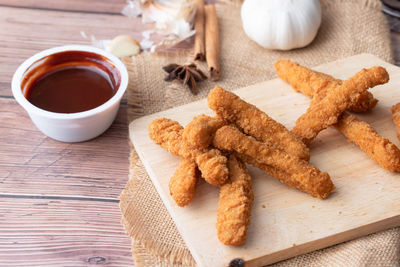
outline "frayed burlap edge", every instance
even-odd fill
[[[129,180],[120,196],[120,209],[123,215],[121,222],[127,232],[132,239],[132,250],[135,260],[136,266],[163,266],[167,262],[169,266],[195,266],[195,262],[183,240],[179,236],[178,244],[161,243],[157,240],[152,239],[144,229],[143,222],[140,216],[141,210],[136,210],[135,199],[131,196],[135,196],[141,188],[142,183],[151,181],[131,142],[129,140],[130,154]],[[128,123],[134,119],[144,115],[145,113],[143,105],[143,96],[140,91],[131,86],[127,93],[128,101]],[[172,220],[164,207],[159,210],[164,210],[166,220],[174,227],[173,232],[179,233]],[[122,60],[131,73],[131,64],[134,64],[134,60],[128,59]],[[136,74],[130,74],[129,83],[133,85]],[[163,52],[164,56],[172,55],[176,56],[176,53],[168,52]],[[161,199],[156,195],[158,203],[162,203]],[[126,218],[136,218],[135,221],[126,220]],[[152,184],[146,186],[153,186]],[[155,187],[153,190],[156,192]]]
[[[168,261],[166,262],[166,258],[155,254],[149,253],[149,250],[142,244],[139,241],[132,239],[132,253],[135,257],[135,263],[137,267],[146,266],[179,267],[184,267],[195,266],[193,262],[193,264],[185,264],[175,263]]]
[[[120,208],[123,214],[122,219],[122,223],[126,231],[136,242],[135,251],[143,251],[146,247],[147,252],[151,252],[155,257],[146,256],[144,253],[139,254],[135,254],[135,260],[138,267],[141,263],[145,263],[151,260],[154,261],[158,259],[167,260],[171,265],[195,266],[194,260],[182,239],[178,236],[179,240],[173,244],[157,241],[148,235],[147,231],[144,231],[146,220],[141,220],[140,211],[136,209],[133,197],[142,192],[138,191],[144,188],[142,187],[153,186],[152,184],[143,185],[143,183],[148,183],[150,180],[132,144],[129,142],[131,148],[130,159],[130,165],[129,180],[120,196]],[[161,207],[165,209],[158,209],[163,213],[168,225],[171,225],[175,228],[170,231],[178,232],[173,223],[171,218],[164,207]],[[125,219],[126,217],[131,218],[136,217],[135,221],[131,222]],[[153,202],[157,203],[163,203],[157,194],[158,199]]]

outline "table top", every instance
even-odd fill
[[[43,49],[66,44],[90,44],[90,40],[83,38],[81,32],[94,36],[98,39],[111,39],[120,34],[130,34],[140,40],[142,27],[139,19],[132,19],[122,16],[120,12],[125,4],[126,0],[56,0],[0,0],[0,178],[0,266],[83,266],[97,264],[112,266],[134,266],[130,248],[131,242],[120,223],[121,217],[118,197],[128,179],[129,153],[127,118],[126,114],[127,102],[123,99],[117,118],[109,130],[96,139],[86,142],[73,144],[57,142],[45,136],[34,126],[26,112],[15,101],[11,92],[10,81],[15,70],[26,58]],[[400,65],[400,34],[392,32],[392,45],[395,56],[396,64]]]

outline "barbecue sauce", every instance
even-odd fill
[[[60,113],[73,113],[85,111],[98,107],[108,101],[117,92],[120,82],[120,74],[113,64],[104,57],[94,53],[79,51],[67,51],[51,55],[34,63],[26,72],[22,84],[22,89],[27,100],[37,107],[48,111]]]

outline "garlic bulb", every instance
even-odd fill
[[[243,28],[248,37],[265,48],[271,49],[288,50],[306,46],[314,39],[316,35],[321,22],[321,8],[319,0],[245,0],[242,6],[241,11],[242,22]]]

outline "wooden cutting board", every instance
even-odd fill
[[[246,244],[241,246],[225,246],[218,241],[215,226],[219,189],[202,181],[198,184],[194,201],[185,208],[178,207],[169,194],[168,183],[178,164],[178,157],[173,156],[151,141],[147,133],[147,125],[155,118],[166,117],[176,120],[185,125],[195,116],[202,113],[213,115],[205,99],[138,119],[130,123],[130,138],[163,201],[194,258],[199,266],[227,266],[233,258],[243,258],[249,266],[256,266],[268,264],[396,226],[400,226],[400,174],[390,172],[383,169],[356,146],[348,141],[334,129],[328,129],[322,132],[311,145],[311,163],[320,169],[329,173],[336,187],[335,191],[325,200],[316,199],[284,184],[253,167],[249,167],[252,176],[255,199]],[[379,102],[373,111],[356,116],[372,125],[380,134],[399,146],[389,107],[400,101],[400,68],[387,63],[372,55],[361,54],[314,68],[342,79],[348,78],[363,68],[380,65],[386,68],[390,75],[390,83],[370,89]],[[236,94],[253,104],[290,129],[294,126],[296,119],[307,110],[310,99],[295,91],[279,78],[236,90]]]

